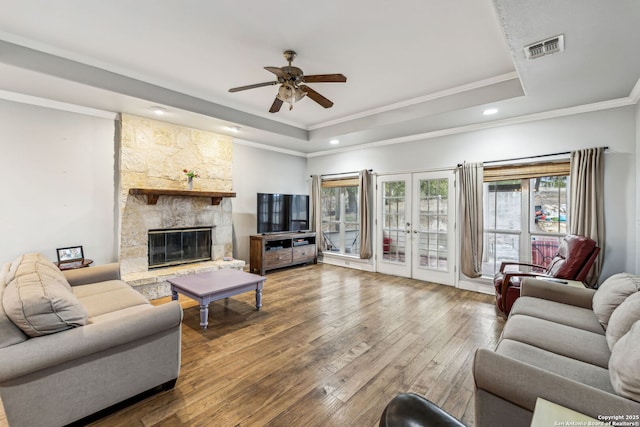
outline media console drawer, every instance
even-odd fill
[[[297,246],[293,248],[293,262],[296,263],[311,262],[315,260],[316,254],[316,249],[315,245],[308,244],[303,246]]]
[[[285,248],[287,249],[269,250],[265,252],[265,260],[269,268],[275,268],[290,265],[292,261],[292,252],[291,248]]]
[[[316,232],[293,232],[291,233],[260,234],[250,236],[250,272],[263,275],[269,270],[291,266],[298,264],[313,263],[317,262]]]

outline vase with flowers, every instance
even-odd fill
[[[188,190],[192,190],[193,188],[193,179],[199,177],[199,174],[195,171],[193,170],[183,169],[183,171],[187,177],[188,189]]]

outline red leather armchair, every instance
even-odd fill
[[[519,262],[503,261],[499,271],[494,278],[494,283],[496,298],[496,305],[500,311],[508,315],[513,304],[520,295],[520,282],[522,277],[551,277],[561,279],[583,281],[585,280],[600,250],[595,241],[586,237],[574,235],[566,235],[562,241],[557,253],[546,268],[538,265]],[[528,267],[531,271],[525,272],[519,271],[505,270],[507,266]]]

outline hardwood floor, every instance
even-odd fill
[[[175,389],[151,397],[91,424],[98,426],[375,426],[386,404],[398,392],[412,391],[427,397],[467,424],[473,427],[473,385],[471,366],[475,348],[495,345],[505,322],[494,312],[493,297],[425,282],[319,264],[268,273],[265,285],[262,312],[255,311],[253,293],[245,293],[210,305],[209,330],[199,329],[199,309],[194,301],[180,298],[184,310],[181,372]],[[166,298],[153,303],[166,303]]]

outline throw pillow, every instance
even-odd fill
[[[0,271],[0,348],[2,348],[22,342],[27,340],[27,336],[8,318],[2,305],[2,298],[6,284],[5,279],[9,271],[10,266],[9,262],[2,267]]]
[[[630,295],[640,291],[640,276],[633,275],[626,273],[618,273],[610,277],[603,282],[597,290],[593,298],[593,310],[602,326],[606,329],[611,315],[616,308]]]
[[[49,280],[55,281],[66,288],[71,292],[71,287],[61,270],[47,258],[43,255],[38,253],[29,253],[21,256],[14,260],[5,279],[5,283],[8,284],[17,276],[37,270],[38,272]]]
[[[640,322],[636,321],[629,331],[616,343],[612,351],[608,366],[612,385],[617,394],[634,400],[640,402]]]
[[[620,338],[626,334],[634,323],[640,319],[640,292],[637,292],[630,296],[615,309],[611,315],[606,332],[606,338],[610,349],[612,350],[614,346]]]
[[[6,287],[2,296],[2,302],[4,310],[11,321],[30,337],[40,336],[58,332],[74,327],[87,324],[87,313],[71,290],[63,275],[55,265],[39,254],[29,254],[22,257],[10,267],[9,275],[13,277]]]

